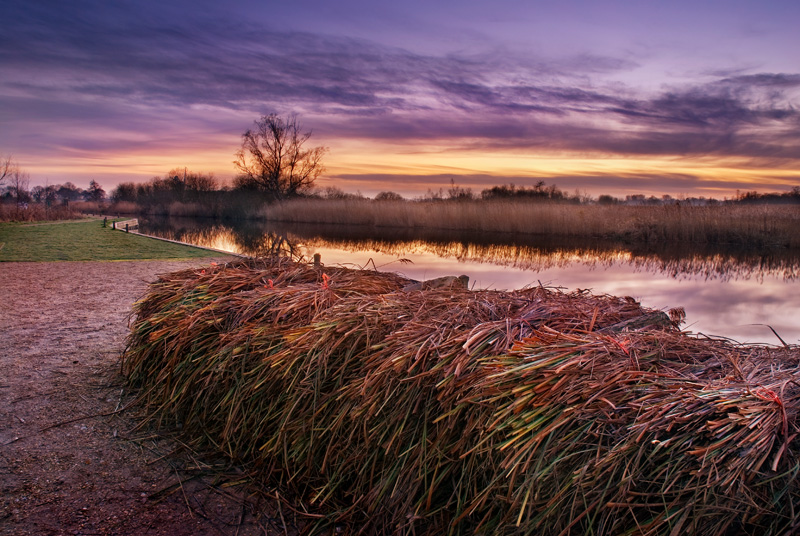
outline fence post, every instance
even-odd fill
[[[129,226],[127,222],[125,225],[125,232],[128,233],[129,231]]]
[[[320,269],[321,267],[321,254],[319,253],[315,253],[314,256],[314,268],[316,269]]]

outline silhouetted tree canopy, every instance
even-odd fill
[[[538,200],[561,201],[567,201],[571,200],[569,196],[562,191],[555,185],[546,186],[545,181],[538,181],[533,187],[527,188],[523,186],[519,188],[513,184],[496,186],[488,189],[484,189],[481,193],[481,198],[485,200],[500,199],[515,199]]]
[[[83,191],[71,182],[67,182],[62,185],[57,185],[54,187],[56,190],[56,195],[63,201],[69,202],[76,201],[80,199]]]
[[[304,148],[311,135],[311,131],[303,132],[294,114],[284,118],[272,113],[255,121],[255,129],[247,130],[242,136],[242,146],[236,153],[236,159],[234,163],[241,174],[236,179],[236,187],[258,189],[278,199],[297,195],[309,191],[313,186],[314,182],[323,171],[322,158],[327,149],[324,147]]]
[[[375,201],[401,201],[405,199],[398,193],[391,191],[382,191],[377,194],[374,198]]]
[[[106,193],[99,183],[93,180],[90,183],[89,187],[86,191],[86,200],[91,201],[100,202],[104,200],[106,196]]]

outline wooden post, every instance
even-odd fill
[[[315,252],[314,257],[314,268],[316,269],[320,269],[321,267],[321,254]]]
[[[125,225],[125,232],[128,233],[129,231],[129,226],[127,222]]]

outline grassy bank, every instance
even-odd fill
[[[658,206],[588,205],[502,201],[428,202],[349,200],[320,200],[306,199],[265,206],[260,216],[268,220],[301,223],[366,225],[380,227],[432,228],[493,233],[527,233],[553,236],[590,237],[652,243],[674,242],[720,244],[738,244],[800,248],[800,205],[732,205],[698,206],[664,205]]]
[[[102,220],[81,220],[66,222],[16,223],[0,223],[0,262],[39,261],[132,260],[157,259],[178,259],[216,256],[220,254],[208,250],[160,241],[141,236],[112,230],[110,225],[104,229]]]
[[[251,476],[289,499],[295,511],[311,511],[310,528],[345,533],[414,535],[467,534],[751,534],[774,535],[794,532],[800,507],[798,413],[800,377],[797,348],[748,347],[685,336],[660,314],[642,309],[634,300],[538,288],[509,292],[450,289],[407,291],[408,280],[394,274],[330,268],[321,271],[286,261],[230,265],[163,275],[137,307],[123,367],[155,422],[180,427],[187,442],[198,449],[221,451],[249,468]]]

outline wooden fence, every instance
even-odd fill
[[[125,220],[112,223],[112,228],[118,230],[123,230],[127,232],[131,230],[138,229],[138,219],[128,219],[130,220]]]

